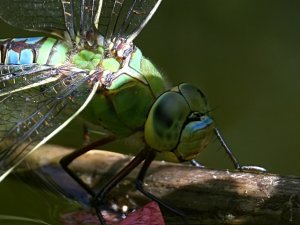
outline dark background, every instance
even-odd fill
[[[169,79],[170,83],[190,82],[200,87],[207,95],[217,127],[221,129],[228,143],[242,164],[263,166],[271,172],[286,175],[300,175],[299,151],[300,141],[300,100],[300,1],[228,0],[187,0],[183,1],[165,0],[154,17],[135,42],[143,52],[160,70]],[[34,209],[35,215],[42,215],[43,219],[48,220],[44,207],[49,207],[50,203],[43,205],[42,196],[35,194],[36,190],[28,190],[21,185],[17,189],[14,182],[5,181],[7,186],[2,187],[0,193],[7,193],[7,189],[15,194],[1,196],[2,202],[6,202],[5,211],[15,213],[16,204],[23,210],[22,215],[28,215],[22,201],[26,206],[26,199],[20,199],[20,189],[27,193],[31,193],[27,202],[36,201]],[[201,156],[199,160],[209,167],[214,168],[232,168],[217,142],[213,142]],[[1,23],[1,37],[26,37],[27,33],[18,29],[14,29]],[[60,137],[71,137],[62,144],[77,146],[72,135],[75,131],[69,126]],[[55,138],[54,142],[58,143],[60,138]],[[40,208],[42,213],[37,213]]]

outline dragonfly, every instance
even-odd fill
[[[99,208],[112,188],[141,163],[142,167],[136,181],[137,187],[146,196],[179,215],[184,216],[179,210],[175,209],[143,189],[143,182],[147,169],[158,153],[168,152],[174,155],[178,162],[190,161],[197,166],[201,165],[193,159],[209,144],[211,137],[215,135],[232,161],[236,169],[265,171],[262,167],[250,166],[241,166],[225,142],[209,113],[211,111],[204,93],[199,88],[187,83],[182,83],[168,90],[166,81],[151,61],[144,57],[140,49],[132,43],[157,10],[163,0],[1,0],[0,19],[13,26],[26,30],[42,32],[46,35],[42,37],[10,38],[0,39],[0,183],[6,177],[30,155],[59,132],[76,117],[80,117],[89,123],[97,125],[105,130],[105,135],[98,140],[63,157],[60,162],[62,168],[90,194],[101,225],[106,224]],[[139,133],[144,146],[128,165],[123,168],[96,193],[86,184],[68,167],[71,162],[88,151],[136,133]]]

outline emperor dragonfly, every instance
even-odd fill
[[[80,1],[70,0],[37,0],[33,1],[19,0],[1,0],[0,16],[5,22],[20,28],[50,33],[57,38],[45,37],[5,39],[1,41],[0,110],[1,141],[0,164],[2,170],[1,181],[30,154],[36,150],[61,130],[74,118],[79,114],[88,121],[106,128],[107,135],[99,141],[91,144],[65,157],[61,161],[63,168],[84,188],[91,194],[98,204],[102,202],[108,192],[125,176],[140,163],[145,162],[137,180],[138,188],[149,197],[173,211],[178,212],[143,190],[142,182],[146,171],[157,152],[172,152],[179,161],[192,160],[208,143],[214,132],[238,169],[256,169],[256,167],[241,167],[224,142],[209,115],[209,108],[204,94],[197,88],[188,84],[183,84],[166,91],[166,82],[150,61],[144,57],[139,49],[131,43],[153,16],[162,0],[84,0]],[[130,135],[136,132],[140,132],[145,143],[144,149],[118,174],[96,194],[67,167],[75,158],[96,147]],[[103,217],[96,207],[101,224],[105,224]],[[12,13],[18,13],[17,17],[11,18]]]

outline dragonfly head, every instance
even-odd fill
[[[213,121],[208,114],[209,108],[204,94],[197,88],[192,85],[185,83],[183,83],[162,94],[153,104],[149,112],[145,125],[145,141],[150,147],[160,152],[172,152],[176,157],[178,161],[187,161],[196,157],[208,144],[213,133]]]

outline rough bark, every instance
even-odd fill
[[[300,177],[284,176],[266,173],[254,173],[234,171],[201,169],[185,165],[156,161],[152,163],[145,180],[145,189],[157,197],[175,207],[186,214],[189,225],[228,224],[233,224],[238,225],[243,224],[254,224],[258,225],[263,224],[300,224]],[[71,168],[79,174],[91,186],[96,190],[99,185],[99,181],[103,182],[114,175],[119,169],[124,167],[131,157],[111,152],[96,150],[98,151],[91,151],[72,163]],[[138,168],[125,178],[121,184],[114,188],[108,199],[118,205],[127,205],[130,207],[136,207],[144,204],[149,201],[146,197],[136,190],[134,183],[136,177],[139,170]],[[48,167],[59,168],[58,160],[63,155],[72,150],[61,147],[47,145],[30,156],[31,165],[35,164],[39,168]],[[167,224],[183,224],[179,217],[165,210],[164,213]],[[83,192],[77,186],[78,192]],[[63,170],[57,170],[64,174]],[[61,174],[55,176],[61,177]],[[75,186],[72,184],[72,190]],[[65,182],[67,186],[69,182]]]

